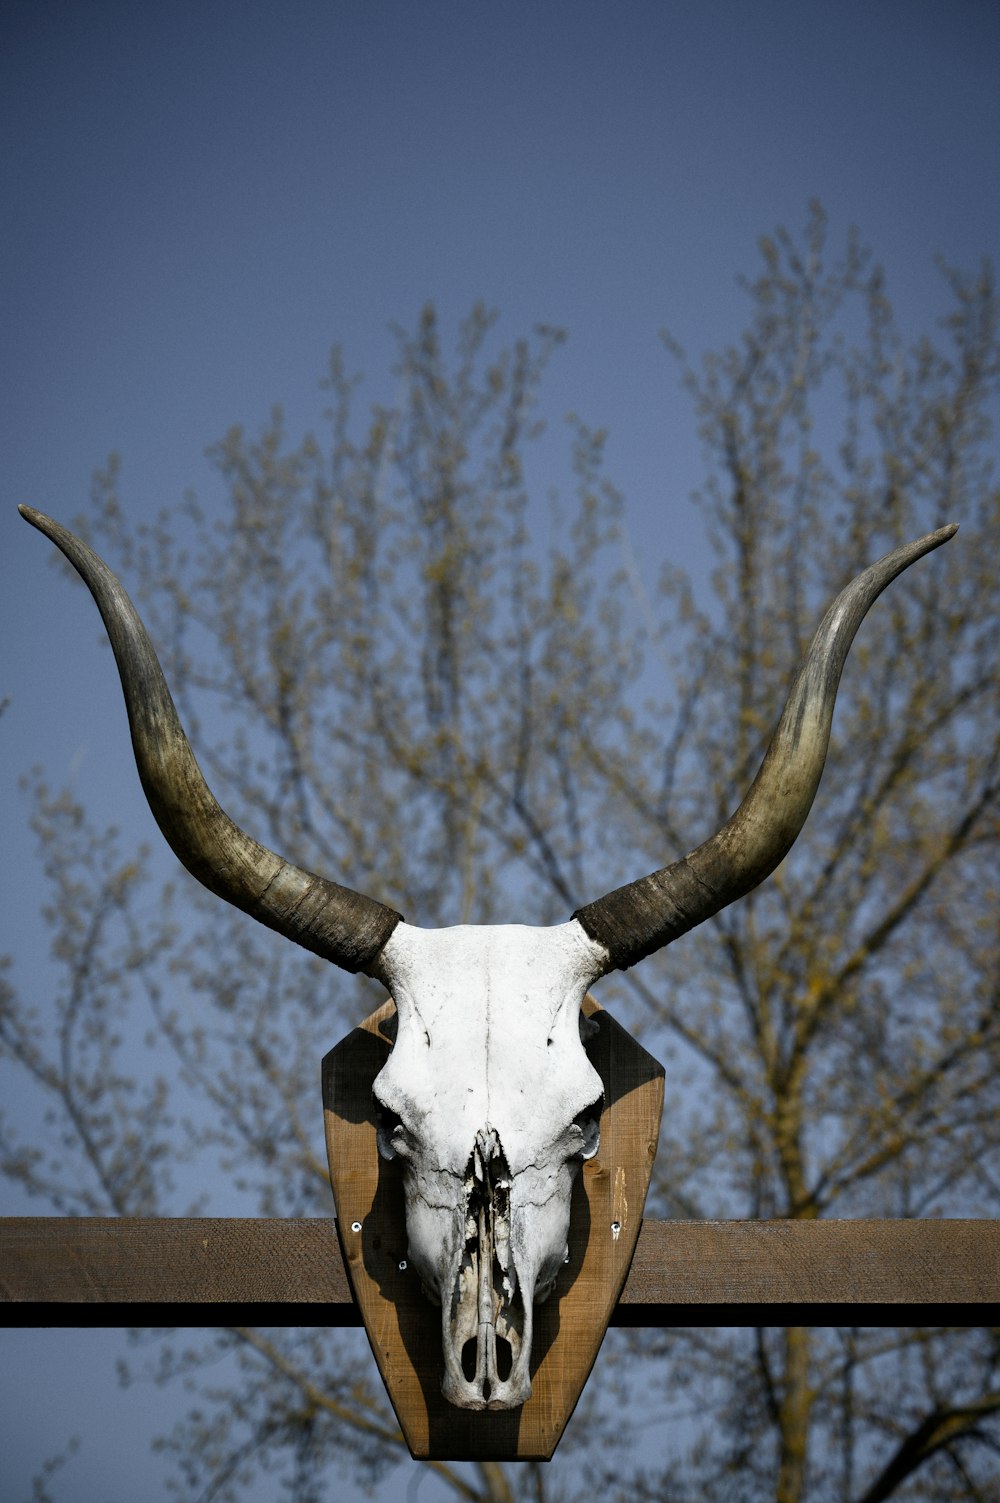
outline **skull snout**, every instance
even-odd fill
[[[522,1296],[510,1251],[510,1171],[496,1130],[488,1126],[478,1132],[468,1167],[465,1245],[451,1300],[443,1302],[443,1332],[445,1356],[444,1397],[459,1407],[478,1409],[515,1408],[530,1396],[531,1309]]]

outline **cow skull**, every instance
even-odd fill
[[[379,1152],[403,1163],[409,1263],[418,1272],[427,1295],[441,1307],[445,1398],[462,1408],[507,1408],[523,1403],[530,1393],[532,1305],[547,1297],[568,1254],[567,1239],[572,1185],[580,1163],[597,1152],[603,1084],[583,1048],[581,1005],[589,984],[604,969],[605,953],[575,920],[557,927],[489,926],[426,930],[399,923],[382,952],[380,970],[397,1008],[398,1026],[394,1048],[373,1086],[380,1113]]]
[[[410,1258],[429,1296],[441,1304],[446,1398],[458,1407],[501,1409],[523,1404],[530,1392],[532,1306],[550,1292],[566,1251],[572,1183],[580,1162],[598,1151],[601,1083],[581,1043],[581,1004],[588,986],[606,973],[633,965],[756,887],[784,858],[806,820],[823,770],[839,678],[857,627],[880,592],[906,567],[954,535],[949,526],[896,550],[860,574],[833,602],[802,663],[760,769],[742,804],[720,830],[682,859],[577,910],[568,923],[556,927],[488,926],[433,930],[417,929],[380,903],[285,861],[236,826],[218,805],[196,763],[146,631],[118,579],[85,543],[40,513],[22,506],[22,514],[62,549],[90,588],[108,630],[120,672],[140,778],[154,816],[177,857],[207,888],[304,947],[351,972],[362,971],[381,980],[395,1000],[399,1024],[395,1046],[373,1089],[381,1114],[379,1151],[402,1162]]]

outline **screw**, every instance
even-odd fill
[[[351,1225],[352,1232],[357,1233],[361,1232],[362,1228],[362,1223],[359,1221],[354,1221]]]
[[[611,1229],[613,1240],[617,1241],[621,1230],[621,1224],[617,1221],[613,1221],[611,1224]]]

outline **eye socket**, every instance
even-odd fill
[[[411,1152],[412,1143],[411,1136],[398,1114],[381,1105],[379,1105],[379,1117],[376,1129],[376,1142],[379,1155],[386,1161],[391,1161],[398,1156],[405,1157]]]
[[[600,1118],[605,1103],[603,1094],[574,1117],[573,1124],[581,1133],[582,1143],[578,1153],[583,1160],[588,1160],[594,1157],[599,1149],[600,1139]]]

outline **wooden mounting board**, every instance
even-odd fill
[[[493,1413],[462,1410],[447,1403],[439,1390],[443,1368],[440,1312],[422,1294],[416,1276],[405,1267],[407,1241],[400,1165],[377,1157],[372,1084],[392,1046],[384,1030],[395,1009],[390,1000],[328,1054],[323,1061],[323,1090],[327,1148],[343,1255],[377,1363],[412,1454],[417,1459],[549,1459],[581,1394],[626,1278],[638,1235],[657,1142],[663,1099],[663,1068],[589,996],[582,1010],[599,1025],[587,1051],[605,1086],[599,1154],[583,1165],[573,1196],[569,1239],[570,1257],[549,1300],[535,1307],[531,1398],[518,1409]]]

